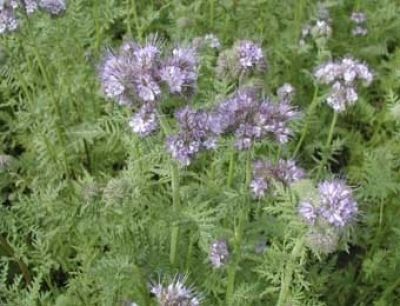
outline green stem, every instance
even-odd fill
[[[190,233],[189,237],[189,243],[186,258],[186,271],[188,271],[190,270],[192,254],[193,252],[193,246],[195,238],[194,237],[193,233]]]
[[[180,187],[180,181],[179,183],[180,178],[178,165],[172,160],[171,167],[171,180],[172,194],[173,208],[175,215],[181,210]],[[179,225],[176,223],[174,223],[172,229],[171,236],[170,257],[170,261],[171,265],[175,265],[179,238]],[[161,127],[166,137],[171,134],[171,129],[168,123],[165,119],[161,112],[157,112]]]
[[[308,131],[310,119],[315,109],[318,104],[318,98],[317,100],[318,94],[318,88],[319,87],[315,86],[313,97],[313,98],[308,108],[305,120],[305,124],[299,141],[296,146],[295,150],[293,154],[293,158],[295,158],[299,151],[303,143],[305,138]]]
[[[233,147],[232,146],[230,153],[229,165],[228,172],[227,181],[227,185],[229,188],[232,187],[233,178],[234,174],[235,158],[235,151]]]
[[[177,165],[172,163],[171,168],[172,189],[173,207],[175,214],[179,212],[181,207],[179,191],[179,170]],[[176,255],[178,246],[179,236],[179,226],[176,222],[173,226],[172,231],[171,238],[170,261],[171,265],[175,265],[176,261]]]
[[[235,232],[235,238],[233,258],[228,270],[228,277],[226,293],[226,301],[227,305],[232,305],[235,281],[237,269],[240,261],[241,255],[241,246],[242,234],[243,222],[246,217],[243,210],[239,220],[239,225],[236,227]]]
[[[251,180],[252,174],[251,160],[252,154],[251,150],[248,150],[246,153],[246,166],[245,183],[245,188],[248,188],[249,185]]]
[[[1,235],[0,236],[0,245],[9,257],[12,257],[16,262],[24,278],[27,285],[29,286],[31,282],[31,278],[27,265],[21,260],[15,256],[15,253],[13,249],[6,239]]]
[[[338,117],[338,113],[336,112],[334,112],[333,118],[331,124],[328,136],[327,141],[322,153],[323,154],[322,159],[319,165],[317,173],[317,178],[321,178],[320,177],[322,170],[327,162],[328,161],[329,151],[332,141],[334,130]]]
[[[303,249],[304,243],[304,237],[300,237],[296,242],[289,259],[286,265],[284,272],[282,276],[281,283],[280,292],[278,300],[276,306],[282,306],[286,305],[293,277],[294,267],[295,269],[295,263],[297,259],[301,254]]]

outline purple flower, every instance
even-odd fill
[[[253,163],[253,179],[250,185],[252,192],[256,198],[261,198],[265,196],[265,193],[271,182],[279,182],[287,186],[291,184],[304,178],[305,177],[305,173],[303,169],[299,168],[293,160],[284,160],[280,159],[277,164],[272,164],[271,162],[258,160]]]
[[[66,9],[66,0],[40,0],[39,3],[40,8],[44,10],[52,15],[59,15],[63,13]]]
[[[264,197],[266,192],[268,188],[268,184],[266,180],[263,178],[258,177],[254,179],[253,179],[250,184],[250,188],[255,198],[260,199]]]
[[[316,220],[318,215],[316,210],[312,203],[305,201],[306,202],[301,202],[298,209],[299,214],[308,222],[311,224],[314,224],[315,220]]]
[[[352,191],[343,181],[337,180],[331,181],[326,181],[320,184],[318,188],[319,190],[321,201],[320,212],[323,218],[324,218],[331,224],[337,227],[343,227],[354,219],[358,211],[357,203],[354,200],[352,196]]]
[[[266,71],[266,61],[262,50],[260,46],[252,41],[247,40],[243,40],[237,42],[234,47],[234,50],[238,59],[240,66],[240,70],[245,72],[256,71],[254,70],[261,71]]]
[[[236,92],[233,97],[219,104],[210,116],[210,128],[214,133],[219,134],[233,133],[235,136],[235,146],[240,150],[247,150],[257,141],[267,137],[275,138],[279,143],[283,143],[287,142],[291,134],[291,130],[289,126],[290,122],[298,116],[298,112],[289,103],[288,99],[284,100],[279,103],[274,103],[269,100],[261,101],[258,97],[258,93],[256,89],[252,88],[245,88]]]
[[[160,76],[161,80],[165,82],[168,86],[171,93],[176,94],[182,94],[188,96],[193,94],[196,83],[198,77],[197,68],[197,56],[194,48],[175,48],[172,53],[172,57],[166,60],[162,67],[160,71]]]
[[[336,112],[342,112],[346,110],[348,106],[354,105],[358,98],[358,94],[352,86],[348,86],[340,82],[335,82],[332,86],[332,88],[326,100],[328,105],[332,107]]]
[[[179,132],[175,135],[167,137],[167,148],[173,158],[180,162],[181,165],[188,166],[199,152],[203,150],[207,150],[216,148],[216,141],[215,134],[209,129],[209,116],[206,112],[199,110],[195,110],[187,106],[176,113],[176,118],[179,124],[180,128]]]
[[[209,258],[213,267],[216,268],[220,268],[226,264],[229,259],[229,252],[227,244],[228,243],[224,240],[216,240],[218,241],[214,241],[211,245],[210,251]]]
[[[343,228],[354,220],[358,212],[358,207],[357,203],[352,196],[352,190],[346,185],[344,181],[338,180],[334,180],[330,181],[324,181],[318,185],[318,199],[304,201],[299,204],[299,214],[310,223],[313,224],[318,220],[323,221],[337,228]]]
[[[299,117],[299,112],[296,111],[295,107],[291,106],[288,101],[285,100],[278,104],[276,104],[269,100],[265,100],[260,106],[259,112],[256,119],[257,125],[262,126],[263,134],[267,136],[271,136],[277,140],[281,144],[288,142],[289,138],[292,134],[292,132],[289,126],[290,122]]]
[[[6,33],[13,32],[18,29],[19,23],[15,15],[14,9],[8,5],[4,5],[0,10],[0,34],[4,34]]]
[[[342,112],[355,103],[358,99],[358,95],[355,89],[357,81],[362,81],[365,86],[369,86],[373,79],[373,74],[365,64],[351,58],[343,58],[342,60],[335,62],[328,62],[320,66],[315,70],[314,74],[317,80],[322,83],[332,85],[331,90],[327,98],[327,103],[337,112]]]
[[[27,14],[30,15],[34,13],[34,12],[38,10],[38,4],[37,0],[25,0],[23,1],[24,9],[25,9]]]
[[[158,305],[163,306],[200,306],[200,299],[192,288],[188,287],[184,285],[185,279],[183,278],[175,278],[167,287],[160,283],[151,286],[151,293],[153,293],[157,299]]]
[[[128,42],[122,45],[118,53],[109,52],[105,57],[100,69],[100,77],[104,94],[109,98],[116,100],[121,105],[131,105],[135,102],[141,104],[150,102],[152,103],[158,100],[161,95],[161,89],[159,83],[159,73],[160,63],[159,56],[160,52],[156,44],[156,38],[149,38],[145,45],[141,46],[133,42]]]
[[[133,83],[134,83],[137,95],[142,101],[147,102],[153,102],[157,100],[160,96],[161,94],[161,89],[159,85],[151,74],[147,73],[142,73],[144,74],[138,75],[133,79]]]
[[[280,159],[275,167],[276,178],[281,182],[287,185],[291,184],[304,178],[305,176],[305,171],[297,166],[295,161],[293,160],[284,160]]]
[[[109,52],[105,58],[100,70],[100,77],[103,91],[107,98],[115,99],[120,105],[130,105],[131,103],[128,93],[129,93],[129,78],[130,70],[125,63],[119,56]]]
[[[158,120],[153,106],[144,104],[141,108],[131,119],[129,122],[129,125],[132,129],[132,131],[142,137],[148,136],[149,135],[158,129]]]

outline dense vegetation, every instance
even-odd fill
[[[398,195],[400,191],[400,6],[397,0],[336,0],[321,2],[306,0],[212,0],[180,1],[90,0],[34,0],[24,1],[0,1],[0,191],[0,305],[250,305],[400,305],[400,213]]]

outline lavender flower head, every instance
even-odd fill
[[[291,135],[292,135],[292,131],[290,128],[290,123],[295,119],[299,118],[300,113],[292,106],[288,100],[283,100],[279,103],[274,103],[270,100],[265,100],[261,103],[259,111],[255,119],[257,126],[262,126],[262,134],[264,137],[269,136],[275,139],[278,143],[283,144],[288,142]]]
[[[281,143],[287,142],[291,134],[291,130],[289,126],[290,122],[298,116],[298,112],[290,104],[288,99],[280,101],[280,103],[275,103],[270,100],[261,100],[258,96],[258,90],[250,87],[239,90],[229,99],[219,104],[211,114],[210,125],[212,130],[217,134],[222,134],[233,133],[236,139],[235,144],[236,148],[240,150],[247,150],[257,141],[269,137]]]
[[[342,180],[334,180],[330,181],[326,181],[318,185],[318,189],[319,199],[316,201],[304,201],[299,204],[299,213],[305,220],[311,224],[313,224],[318,221],[322,220],[337,228],[343,228],[354,220],[358,212],[358,207],[357,203],[352,196],[352,191]]]
[[[227,244],[228,243],[224,240],[217,240],[217,241],[212,242],[210,251],[209,258],[214,268],[220,268],[226,264],[229,259],[229,252]]]
[[[37,11],[39,7],[38,2],[37,0],[24,0],[23,3],[24,9],[25,9],[27,14],[30,15]]]
[[[109,52],[106,56],[100,69],[100,77],[103,91],[107,98],[114,99],[119,105],[131,105],[135,102],[141,104],[148,102],[154,102],[161,96],[161,89],[158,83],[159,56],[160,52],[157,46],[156,37],[148,40],[144,47],[132,42],[125,43],[116,54]]]
[[[167,150],[171,153],[172,157],[178,161],[181,165],[186,166],[190,165],[192,161],[199,152],[203,150],[216,149],[216,141],[215,134],[209,129],[209,116],[205,111],[195,110],[187,106],[176,113],[176,118],[180,127],[178,134],[171,136],[167,138]]]
[[[15,15],[14,8],[10,5],[6,3],[2,3],[4,4],[0,7],[0,34],[3,34],[13,32],[17,30],[19,25],[19,23]]]
[[[40,0],[39,3],[40,8],[44,10],[52,15],[59,15],[63,13],[66,9],[66,0]]]
[[[348,57],[334,62],[328,62],[320,66],[315,70],[314,75],[320,83],[331,85],[331,90],[327,98],[327,103],[337,112],[343,112],[350,106],[356,103],[358,99],[358,95],[355,89],[357,82],[361,80],[365,87],[370,85],[373,79],[373,75],[367,66],[359,61]]]
[[[133,132],[137,134],[141,137],[145,137],[148,136],[158,129],[158,121],[155,110],[155,106],[145,104],[141,108],[137,113],[133,115],[133,116],[129,122],[129,126],[131,127]]]
[[[266,70],[266,60],[264,56],[263,52],[260,46],[252,41],[247,40],[243,40],[237,42],[234,47],[234,50],[240,66],[239,70],[245,72],[256,71],[260,71],[262,72]]]
[[[198,77],[197,68],[197,55],[194,48],[175,48],[172,52],[172,57],[166,60],[162,67],[160,71],[160,78],[168,85],[169,89],[172,94],[182,94],[186,96],[190,96],[193,94],[196,83]]]
[[[319,185],[319,191],[321,199],[321,213],[324,218],[330,223],[335,226],[340,227],[344,226],[353,220],[356,215],[358,211],[357,204],[354,200],[352,196],[352,191],[343,181],[337,180],[332,181],[328,181],[324,182]]]
[[[273,164],[268,161],[262,161],[258,160],[253,163],[253,179],[250,184],[251,190],[255,198],[260,198],[264,197],[267,190],[269,186],[272,182],[279,182],[287,186],[291,184],[304,178],[305,177],[305,173],[303,169],[299,168],[293,160],[284,160],[280,159],[277,164]]]
[[[185,286],[184,281],[186,280],[178,278],[171,282],[168,286],[164,286],[160,283],[156,284],[151,287],[151,293],[155,295],[159,306],[200,306],[200,298],[196,294],[192,288]]]

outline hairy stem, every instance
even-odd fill
[[[276,306],[282,306],[286,305],[287,300],[290,292],[289,292],[293,277],[293,273],[295,265],[296,259],[300,256],[303,249],[304,243],[304,237],[302,237],[297,240],[287,263],[286,264],[284,272],[282,276],[279,297]]]
[[[171,176],[172,198],[173,204],[173,208],[175,215],[179,212],[181,208],[180,193],[180,175],[178,165],[172,161],[170,169]],[[172,229],[171,236],[170,257],[170,261],[171,265],[175,265],[179,238],[179,225],[176,223],[174,223]],[[161,127],[166,137],[171,134],[171,129],[168,123],[160,112],[157,113],[160,123]]]
[[[243,220],[245,216],[243,213],[240,219],[239,218],[239,223],[238,225],[235,229],[235,238],[233,258],[228,270],[228,279],[226,293],[226,301],[227,305],[232,305],[235,281],[237,268],[240,260],[241,254],[241,246],[242,234]]]
[[[172,184],[172,188],[173,208],[176,215],[179,212],[181,207],[179,191],[179,170],[177,165],[173,164],[174,165],[171,165]],[[171,265],[175,265],[176,261],[176,255],[178,246],[179,234],[179,228],[178,224],[174,223],[172,230],[171,238],[170,261]]]
[[[235,159],[235,152],[234,148],[231,148],[230,155],[228,171],[227,182],[227,186],[230,188],[232,185],[234,173]]]
[[[320,178],[321,173],[327,162],[328,161],[329,151],[332,141],[333,137],[334,129],[335,128],[338,116],[338,112],[334,112],[333,118],[331,124],[326,144],[323,150],[322,155],[323,153],[322,159],[319,165],[317,173],[317,178]]]
[[[245,188],[247,189],[250,183],[252,175],[251,170],[252,172],[251,162],[252,154],[251,150],[250,150],[246,152],[246,166],[245,183]]]

